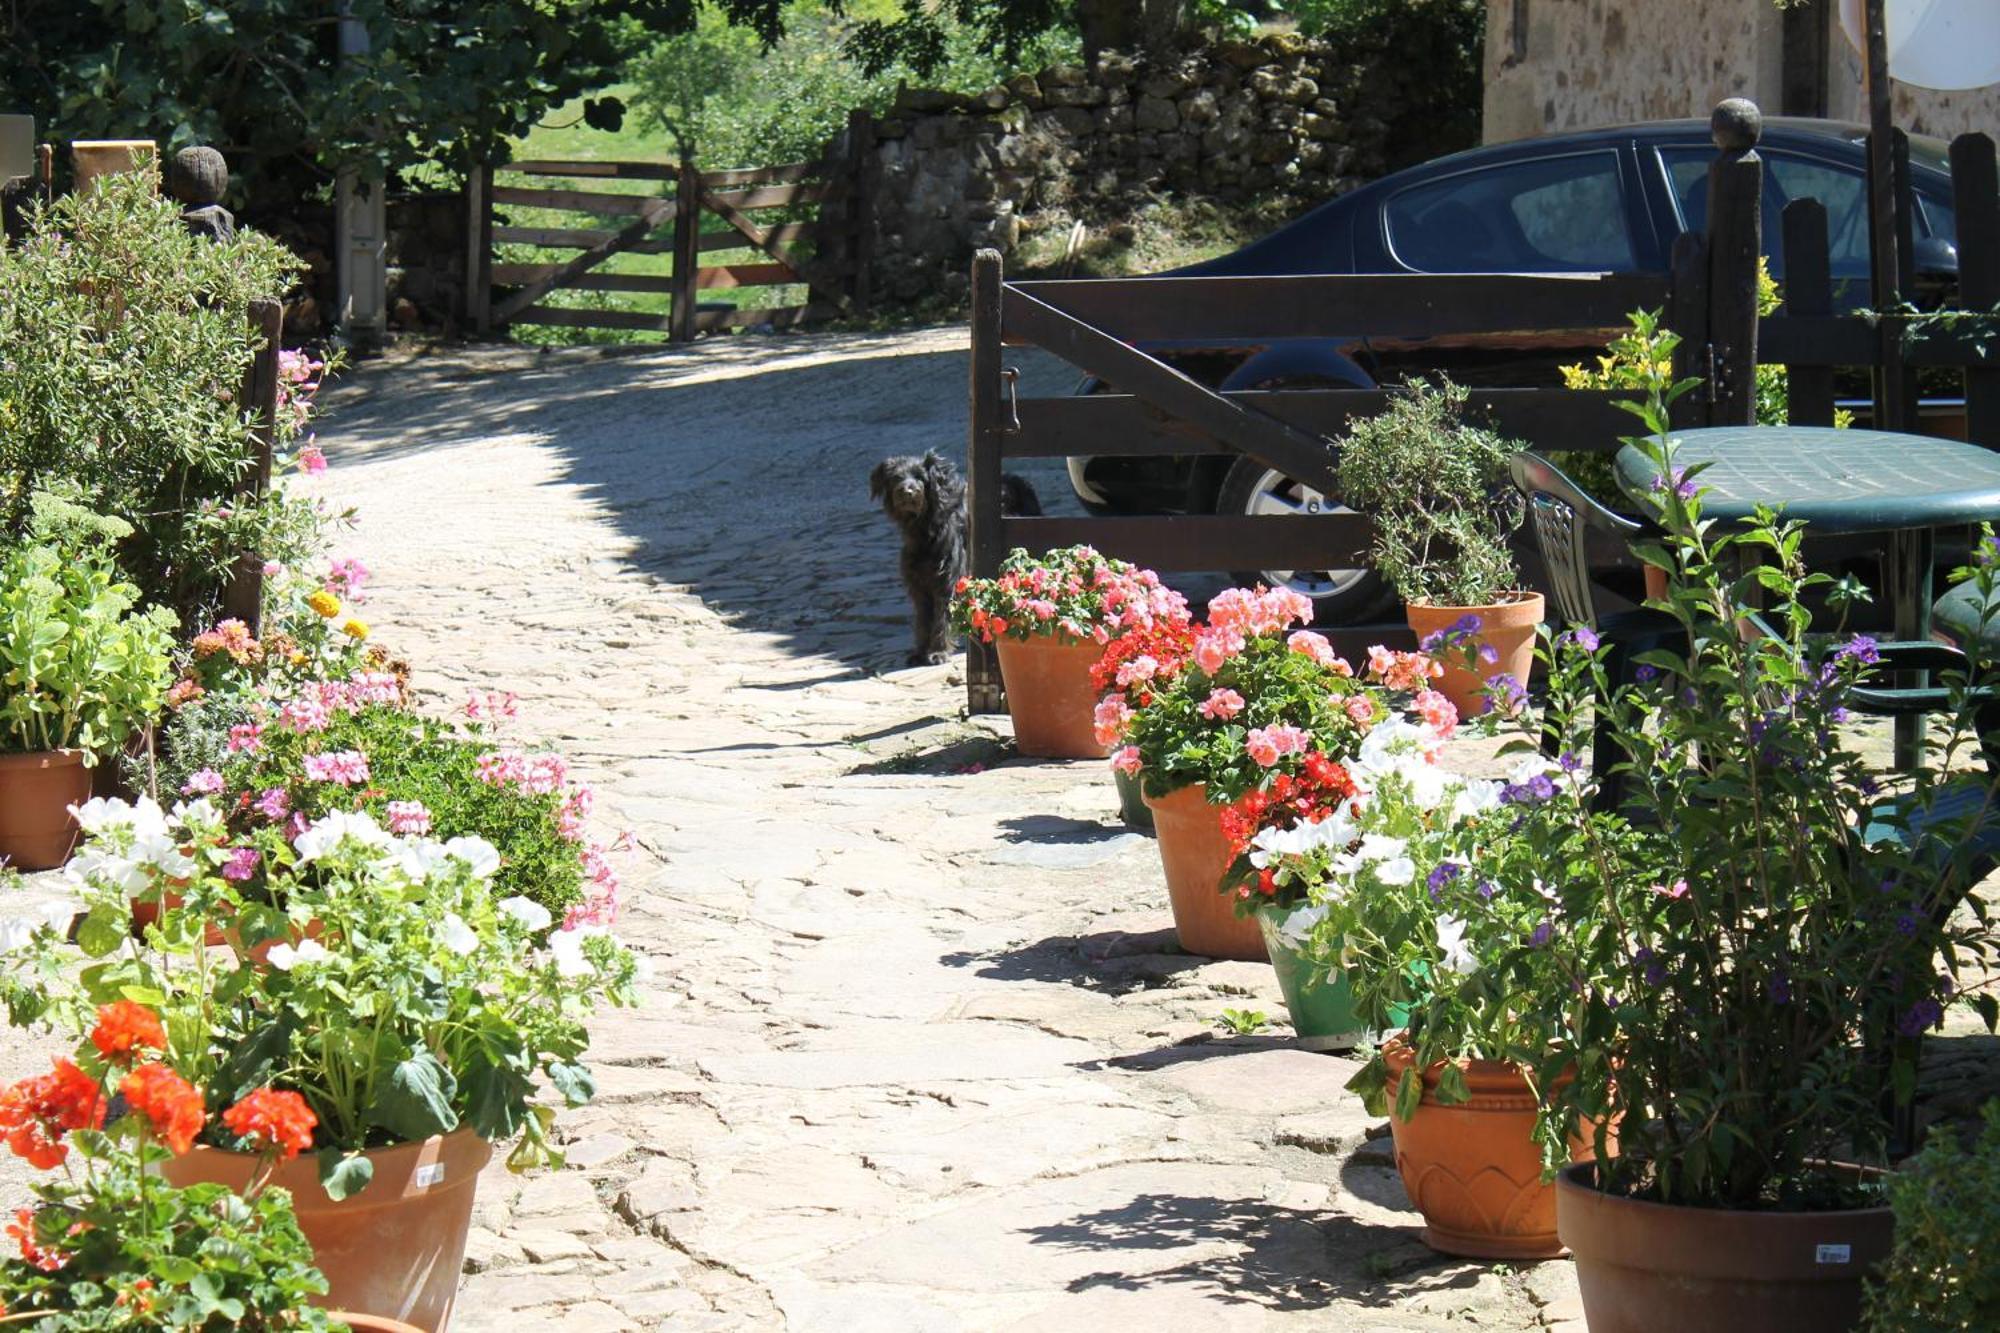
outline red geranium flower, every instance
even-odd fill
[[[105,1108],[98,1083],[71,1061],[59,1057],[50,1073],[25,1079],[0,1092],[0,1133],[5,1135],[9,1149],[38,1169],[51,1169],[65,1162],[68,1149],[62,1138],[72,1129],[97,1127],[103,1123]]]
[[[90,1037],[99,1052],[114,1063],[127,1064],[143,1049],[165,1050],[166,1036],[162,1022],[151,1009],[130,1000],[120,1000],[101,1007]]]
[[[165,1065],[156,1063],[138,1067],[127,1074],[119,1086],[119,1093],[133,1111],[146,1117],[157,1136],[178,1156],[189,1151],[206,1118],[202,1095],[188,1082]]]
[[[224,1112],[222,1118],[228,1129],[241,1138],[253,1140],[260,1151],[274,1151],[283,1159],[289,1159],[311,1146],[317,1119],[302,1097],[295,1092],[274,1090],[267,1087],[252,1092]]]
[[[58,1271],[67,1261],[68,1256],[57,1250],[42,1248],[36,1234],[36,1214],[35,1209],[24,1207],[17,1210],[13,1221],[6,1226],[6,1235],[17,1239],[22,1259],[28,1264],[44,1272]]]

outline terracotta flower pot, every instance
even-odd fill
[[[1090,641],[1065,641],[1049,635],[1024,640],[1001,638],[995,643],[1007,704],[1013,720],[1017,750],[1024,756],[1047,758],[1099,758],[1109,752],[1094,736],[1094,709],[1098,699],[1088,674],[1103,653],[1102,646]]]
[[[333,1311],[328,1314],[334,1322],[346,1324],[353,1333],[423,1333],[416,1326],[394,1319],[359,1313],[342,1311]]]
[[[440,1333],[448,1323],[459,1284],[479,1173],[492,1157],[491,1145],[467,1128],[445,1135],[367,1152],[374,1165],[373,1179],[361,1192],[335,1203],[319,1185],[316,1159],[306,1154],[280,1165],[272,1183],[290,1190],[301,1231],[314,1247],[315,1261],[330,1283],[324,1306],[402,1320],[428,1333]],[[255,1157],[201,1146],[162,1165],[162,1174],[176,1187],[212,1180],[242,1190],[258,1163]]]
[[[1220,820],[1221,807],[1208,804],[1202,783],[1181,788],[1161,798],[1144,797],[1151,811],[1180,946],[1188,953],[1219,959],[1266,961],[1262,932],[1254,916],[1237,916],[1232,899],[1221,891],[1221,880],[1233,857]]]
[[[1508,600],[1485,607],[1459,607],[1410,604],[1405,607],[1408,624],[1420,642],[1430,634],[1446,630],[1468,615],[1479,617],[1481,627],[1473,641],[1492,648],[1495,661],[1478,661],[1476,670],[1465,667],[1463,654],[1450,650],[1437,654],[1445,672],[1435,685],[1465,717],[1485,713],[1491,704],[1482,692],[1488,679],[1504,672],[1525,687],[1532,671],[1536,629],[1544,617],[1545,599],[1538,591],[1503,594]]]
[[[1560,1257],[1565,1251],[1558,1236],[1554,1187],[1543,1182],[1541,1152],[1533,1138],[1537,1101],[1516,1065],[1471,1059],[1461,1064],[1471,1097],[1449,1106],[1436,1101],[1437,1069],[1424,1071],[1424,1096],[1410,1120],[1390,1116],[1397,1165],[1409,1198],[1424,1216],[1423,1242],[1444,1254],[1497,1259],[1543,1259]],[[1393,1037],[1384,1047],[1392,1099],[1401,1073],[1412,1065],[1413,1052]],[[1573,1155],[1588,1156],[1589,1145],[1573,1144]]]
[[[1864,1276],[1890,1255],[1894,1219],[1888,1206],[1825,1212],[1748,1211],[1666,1205],[1607,1194],[1596,1189],[1594,1164],[1582,1163],[1563,1170],[1555,1185],[1558,1230],[1573,1254],[1587,1324],[1592,1333],[1680,1333],[1695,1329],[1754,1329],[1762,1333],[1838,1333],[1860,1327]]]
[[[221,942],[226,944],[238,958],[261,970],[268,970],[270,953],[279,943],[288,943],[295,946],[305,940],[320,940],[324,932],[324,922],[315,916],[301,929],[295,925],[289,927],[285,934],[262,939],[246,947],[241,931],[233,919],[219,930]],[[211,927],[211,934],[216,933],[216,928]]]
[[[84,766],[84,753],[79,750],[60,750],[0,756],[0,857],[17,869],[31,871],[58,868],[68,860],[80,831],[67,807],[89,800],[92,787],[92,770]]]

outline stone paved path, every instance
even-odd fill
[[[1289,1048],[1270,969],[1174,955],[1155,848],[1121,826],[1101,767],[1005,760],[1004,723],[965,722],[956,668],[899,669],[906,636],[891,532],[866,499],[866,470],[886,453],[960,446],[965,365],[961,333],[736,341],[636,357],[500,352],[372,365],[330,395],[328,493],[360,509],[352,546],[378,573],[369,616],[444,707],[474,684],[519,690],[525,731],[563,748],[600,787],[605,823],[635,832],[624,930],[657,968],[643,1006],[594,1025],[600,1101],[563,1117],[570,1170],[486,1180],[457,1330],[1443,1329],[1539,1327],[1575,1313],[1567,1264],[1512,1270],[1443,1261],[1425,1249],[1377,1129],[1342,1088],[1350,1063]],[[1216,1021],[1231,1006],[1273,1014],[1273,1034],[1228,1037]]]

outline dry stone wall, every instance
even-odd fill
[[[873,249],[871,279],[876,296],[894,304],[963,296],[970,256],[985,245],[1009,254],[1037,231],[1126,215],[1149,196],[1195,197],[1230,206],[1272,201],[1318,202],[1373,177],[1387,167],[1417,72],[1287,33],[1159,61],[1106,52],[1092,67],[1059,65],[971,96],[904,89],[890,115],[874,120],[868,207]],[[846,156],[844,140],[830,150]]]

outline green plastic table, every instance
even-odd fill
[[[1929,638],[1935,529],[2000,519],[2000,453],[1959,441],[1890,432],[1795,426],[1702,428],[1675,432],[1674,465],[1712,464],[1700,477],[1703,516],[1727,522],[1747,521],[1759,504],[1782,508],[1787,518],[1803,521],[1814,534],[1888,534],[1887,595],[1898,639]],[[1636,498],[1650,493],[1659,472],[1644,452],[1627,445],[1615,458],[1619,486]],[[1897,721],[1896,760],[1899,767],[1914,766],[1921,746],[1922,718],[1902,718]]]

